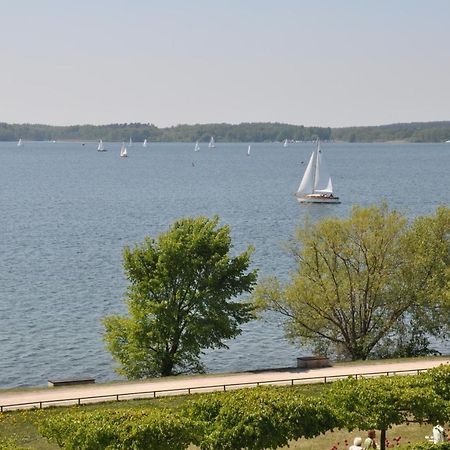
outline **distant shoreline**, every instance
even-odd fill
[[[219,123],[187,125],[178,125],[173,127],[159,128],[152,124],[132,123],[101,125],[86,125],[54,126],[38,124],[14,124],[0,123],[0,141],[17,141],[21,139],[25,141],[53,141],[92,142],[100,140],[111,142],[127,142],[131,139],[137,142],[142,142],[145,138],[149,142],[206,142],[213,136],[218,143],[223,142],[255,143],[262,142],[304,142],[317,140],[356,143],[440,143],[450,142],[450,121],[432,122],[401,123],[377,126],[336,128],[324,127],[310,127],[281,123],[245,123],[235,124]]]

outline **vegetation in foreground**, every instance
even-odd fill
[[[67,449],[92,450],[111,448],[120,449],[186,449],[194,445],[202,449],[231,450],[245,448],[250,450],[275,449],[291,444],[294,449],[344,448],[357,435],[366,435],[362,430],[377,428],[381,450],[409,443],[422,442],[420,449],[426,449],[424,435],[430,433],[432,424],[437,420],[444,422],[450,418],[450,366],[441,366],[421,375],[374,378],[358,380],[348,379],[328,385],[303,386],[278,388],[268,387],[199,395],[194,398],[163,399],[117,404],[108,404],[77,408],[65,408],[4,414],[0,420],[0,433],[8,439],[21,428],[15,424],[21,423],[21,427],[37,427],[44,436]],[[29,446],[23,434],[15,436],[20,445],[41,449],[59,448],[41,440],[37,445]]]

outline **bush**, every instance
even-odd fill
[[[423,442],[419,443],[413,444],[403,447],[404,446],[400,447],[404,450],[450,450],[450,442],[444,442],[436,444],[434,444],[430,442]]]
[[[59,414],[45,419],[39,426],[39,430],[42,435],[55,442],[60,446],[70,450],[103,450],[107,449],[124,450],[142,450],[146,449],[163,450],[184,450],[193,442],[197,440],[195,434],[197,429],[194,423],[185,418],[163,409],[142,411],[130,410],[84,412],[78,411],[67,414]]]
[[[316,436],[336,426],[337,422],[329,407],[319,398],[310,398],[302,396],[290,388],[285,388],[263,387],[265,388],[245,389],[224,394],[209,395],[190,403],[188,407],[188,413],[191,417],[203,422],[204,436],[199,444],[202,449],[229,450],[244,448],[249,450],[272,449],[287,445],[289,440],[294,440],[304,437],[308,438]]]

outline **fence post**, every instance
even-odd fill
[[[192,393],[191,392],[190,388],[188,388],[188,394]]]
[[[39,402],[40,408],[41,410],[42,408],[42,402]]]
[[[226,385],[224,385],[223,387],[224,393],[226,390]]]
[[[325,375],[324,380],[325,385],[327,383],[327,379]]]

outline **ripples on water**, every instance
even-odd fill
[[[323,150],[331,172],[336,191],[343,201],[341,205],[299,205],[293,196],[313,148],[313,144],[298,144],[285,148],[278,144],[253,144],[251,157],[246,156],[247,144],[219,144],[213,151],[204,146],[194,155],[193,144],[151,144],[147,149],[135,144],[129,151],[129,159],[119,159],[119,143],[107,143],[108,152],[98,153],[95,144],[63,143],[27,143],[19,149],[15,143],[0,143],[0,387],[28,385],[44,385],[50,376],[93,376],[99,380],[114,379],[113,364],[102,340],[101,318],[112,313],[124,313],[123,293],[126,285],[122,269],[122,250],[124,245],[142,241],[145,235],[157,236],[179,217],[218,214],[223,223],[230,223],[236,252],[242,251],[251,243],[256,249],[253,260],[261,275],[274,274],[286,279],[294,263],[282,250],[282,243],[291,237],[296,226],[308,213],[314,220],[329,215],[346,216],[352,204],[368,205],[386,198],[391,207],[399,208],[411,216],[433,213],[435,207],[448,201],[450,164],[450,148],[449,144],[399,145],[323,144]],[[209,371],[215,372],[292,366],[302,351],[286,342],[277,317],[268,316],[266,320],[247,324],[242,335],[229,343],[230,350],[210,351],[203,357]],[[441,351],[450,352],[449,343],[439,343]]]

